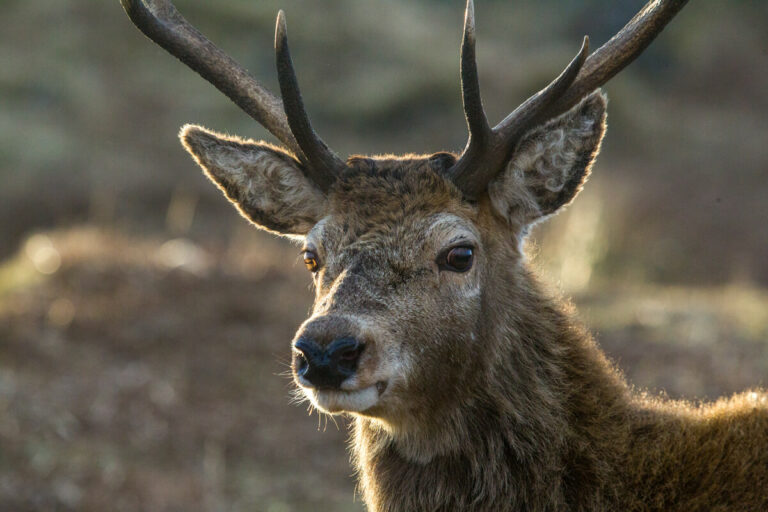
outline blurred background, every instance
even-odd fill
[[[310,280],[293,245],[250,228],[207,181],[176,140],[180,125],[193,121],[221,131],[270,140],[271,136],[207,83],[138,33],[115,0],[3,0],[0,4],[0,511],[362,511],[344,444],[346,424],[308,415],[304,405],[291,405],[288,342],[311,304]],[[608,85],[610,128],[588,187],[570,209],[536,231],[530,244],[533,260],[554,293],[573,298],[583,319],[637,388],[693,399],[710,399],[768,381],[768,2],[699,0],[691,2],[643,55]],[[294,57],[308,109],[319,132],[340,154],[460,150],[466,137],[459,96],[458,57],[464,3],[459,0],[176,0],[185,16],[273,91],[277,90],[272,51],[274,19],[279,7],[287,11]],[[478,48],[484,95],[491,120],[495,122],[560,72],[588,33],[596,49],[642,7],[642,0],[477,0]]]

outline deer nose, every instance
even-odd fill
[[[364,345],[354,338],[344,337],[335,340],[326,347],[322,347],[313,340],[306,338],[300,338],[294,345],[295,351],[294,370],[298,376],[316,388],[321,389],[338,389],[343,381],[354,374],[357,368],[358,361],[363,350]]]

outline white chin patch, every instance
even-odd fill
[[[328,390],[304,389],[304,391],[310,399],[313,404],[319,409],[329,413],[352,412],[362,412],[376,405],[379,399],[379,393],[375,385],[360,390],[350,391],[338,391]]]

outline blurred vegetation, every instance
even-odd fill
[[[221,131],[271,140],[267,133],[208,84],[142,36],[130,23],[116,0],[6,0],[0,3],[0,448],[0,510],[187,510],[359,510],[343,445],[344,427],[318,428],[317,419],[288,404],[290,384],[284,377],[287,342],[309,307],[308,281],[290,245],[249,229],[184,153],[175,136],[182,123],[197,122]],[[553,289],[573,296],[581,315],[636,386],[694,398],[709,398],[768,382],[768,27],[768,2],[700,0],[691,2],[642,57],[608,84],[610,128],[589,184],[575,205],[536,232],[530,250]],[[279,7],[287,10],[293,53],[309,112],[319,132],[340,153],[427,152],[462,148],[466,135],[459,98],[458,53],[463,6],[461,1],[245,0],[176,0],[182,13],[272,90],[277,90],[272,51],[274,17]],[[596,48],[624,24],[642,4],[642,0],[537,1],[477,0],[480,73],[489,116],[496,121],[559,72],[587,33]]]

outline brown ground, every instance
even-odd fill
[[[309,282],[293,247],[248,229],[179,147],[176,132],[187,121],[258,139],[268,135],[215,89],[139,35],[115,0],[4,0],[0,10],[0,511],[359,511],[344,447],[345,425],[321,422],[291,401],[286,369],[288,341],[310,306]],[[609,130],[591,180],[578,201],[537,233],[537,260],[550,281],[574,296],[581,315],[635,385],[679,396],[710,398],[768,382],[768,94],[768,2],[692,1],[638,60],[609,83]],[[278,8],[288,11],[292,48],[309,113],[319,132],[340,154],[456,150],[465,143],[457,67],[463,2],[438,0],[334,0],[291,2],[284,0],[175,0],[183,14],[274,91],[273,27]],[[559,72],[587,33],[596,48],[640,8],[644,1],[485,0],[477,4],[480,74],[490,118],[498,120]]]
[[[304,405],[291,405],[291,387],[285,374],[289,339],[309,307],[308,278],[296,262],[295,248],[264,235],[237,230],[227,246],[203,246],[186,239],[167,240],[127,236],[92,227],[32,236],[0,272],[0,511],[52,510],[199,511],[212,510],[252,511],[361,510],[344,446],[345,426],[308,416]],[[582,313],[599,332],[600,341],[639,387],[663,388],[672,396],[711,397],[768,382],[768,295],[750,289],[733,287],[721,290],[663,289],[603,290],[577,299]]]

